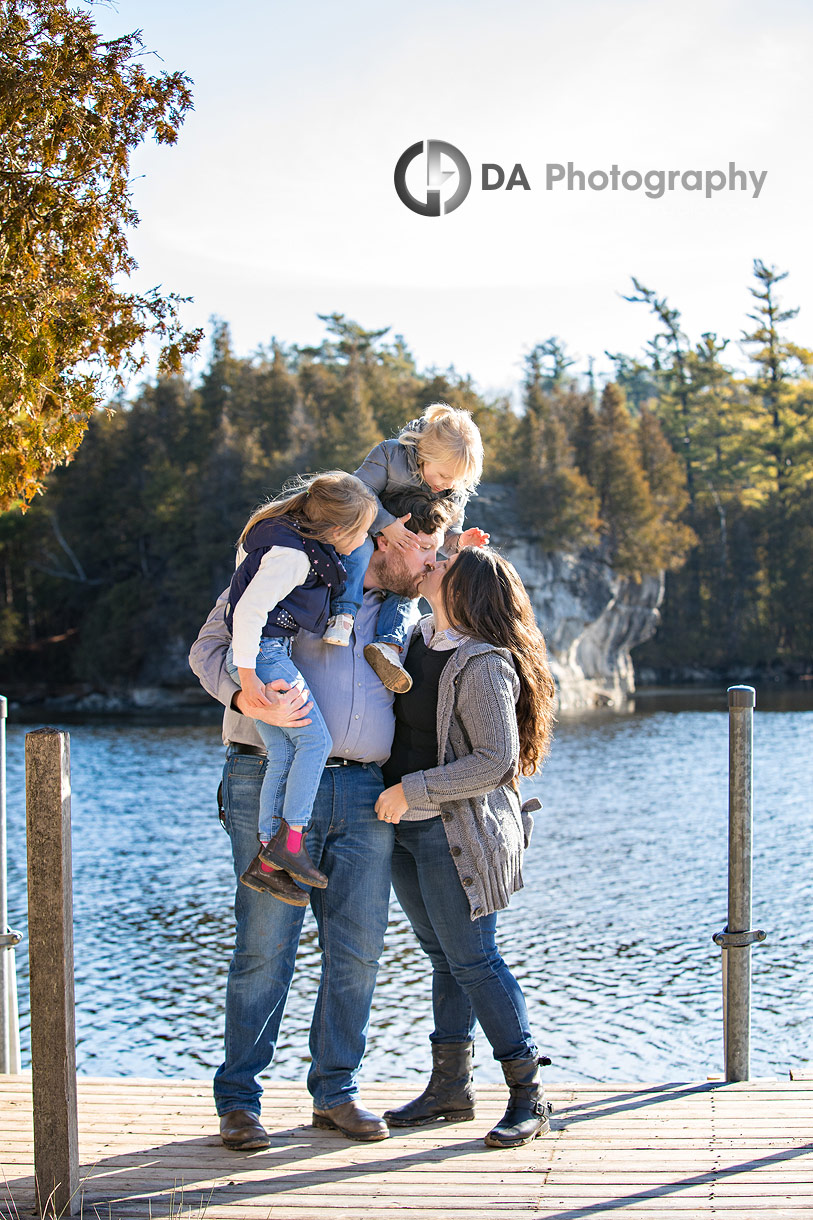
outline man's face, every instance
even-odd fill
[[[439,531],[431,535],[418,532],[415,536],[419,544],[419,549],[399,550],[389,544],[383,539],[379,540],[379,548],[374,556],[376,585],[404,597],[414,598],[418,596],[417,584],[421,577],[434,566],[436,559],[436,551],[444,535]]]

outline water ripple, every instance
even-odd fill
[[[554,1061],[551,1079],[648,1080],[702,1077],[722,1070],[720,956],[710,937],[726,923],[727,715],[717,711],[658,712],[562,724],[545,774],[527,788],[544,802],[524,871],[526,886],[501,917],[501,949],[524,985],[537,1040]],[[227,842],[213,806],[223,753],[214,727],[71,726],[77,1033],[77,1063],[82,1073],[209,1076],[220,1061],[225,981],[233,931],[233,876]],[[780,1075],[811,1057],[813,933],[809,925],[813,880],[809,863],[813,853],[813,713],[792,711],[758,716],[755,743],[754,925],[768,929],[769,941],[753,950],[753,1074]],[[418,1077],[427,1069],[431,989],[424,960],[395,902],[381,965],[363,1079]],[[320,958],[312,917],[307,916],[274,1072],[277,1079],[302,1079],[308,1058],[307,1041]],[[9,728],[9,901],[11,926],[26,929],[23,744],[24,729]],[[17,953],[24,1052],[28,1056],[26,943]],[[483,1038],[478,1039],[478,1074],[486,1081],[500,1078]]]

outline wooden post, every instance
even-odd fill
[[[46,1218],[79,1212],[78,1126],[75,1045],[69,734],[45,727],[25,735],[31,1036],[35,1174],[40,1215]]]

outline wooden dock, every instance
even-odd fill
[[[720,1216],[727,1220],[798,1220],[813,1216],[813,1078],[756,1081],[732,1086],[711,1082],[616,1085],[601,1084],[553,1085],[548,1092],[556,1107],[552,1134],[518,1150],[485,1149],[481,1137],[503,1110],[506,1092],[498,1086],[481,1087],[476,1121],[400,1131],[381,1143],[363,1144],[311,1127],[308,1095],[299,1085],[269,1084],[264,1099],[263,1119],[273,1140],[270,1149],[245,1155],[227,1150],[219,1143],[209,1084],[204,1081],[79,1079],[79,1114],[82,1220],[293,1220],[352,1220],[404,1216],[411,1220],[573,1220],[599,1216],[653,1220]],[[0,1076],[0,1217],[13,1220],[34,1214],[30,1076]],[[362,1092],[365,1103],[378,1112],[415,1095],[415,1084],[367,1085]]]

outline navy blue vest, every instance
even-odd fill
[[[327,623],[331,598],[342,593],[346,576],[345,570],[334,547],[298,533],[290,518],[280,517],[257,522],[243,541],[246,557],[236,569],[231,582],[225,617],[229,630],[233,630],[233,609],[258,570],[265,554],[274,546],[284,546],[305,552],[310,561],[310,570],[304,583],[295,587],[281,602],[271,608],[262,631],[263,636],[281,638],[294,636],[300,628],[321,636]]]

